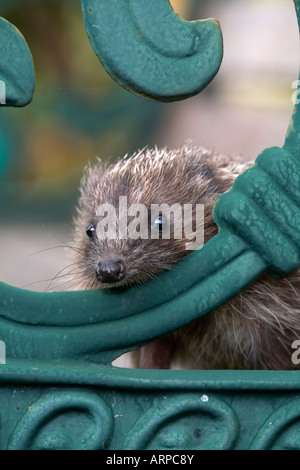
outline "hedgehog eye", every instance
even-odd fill
[[[153,223],[153,227],[161,232],[165,229],[167,225],[167,221],[164,216],[160,215],[156,217]]]
[[[87,236],[90,238],[94,238],[96,232],[95,228],[93,224],[91,224],[87,227],[86,232]]]

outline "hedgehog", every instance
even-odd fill
[[[213,220],[212,211],[218,196],[230,189],[237,176],[254,162],[240,163],[236,158],[187,143],[175,150],[146,148],[130,156],[126,156],[113,163],[105,164],[99,158],[96,165],[86,167],[80,186],[80,196],[75,219],[73,260],[79,274],[76,281],[76,289],[131,288],[156,277],[162,272],[171,269],[194,249],[198,249],[218,232],[218,227]],[[300,275],[298,271],[289,277],[277,280],[265,274],[223,305],[190,324],[131,353],[134,367],[146,369],[168,369],[179,363],[183,369],[297,369],[297,365],[292,360],[292,343],[300,338],[300,298]],[[164,214],[163,207],[175,208],[179,206],[192,208],[185,222],[194,229],[187,233],[183,229],[183,222],[175,210]],[[199,236],[199,246],[191,241],[191,236],[197,239],[197,225],[203,229]],[[201,223],[197,223],[197,207],[201,208]],[[124,209],[134,208],[124,216]],[[145,207],[145,216],[140,217]],[[128,236],[130,226],[132,236]]]

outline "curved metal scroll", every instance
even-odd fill
[[[27,105],[32,99],[35,86],[35,77],[33,61],[30,51],[24,38],[18,29],[10,23],[4,19],[0,17],[0,42],[1,46],[0,63],[0,106],[14,106],[21,107]]]
[[[104,292],[97,291],[41,294],[11,287],[4,284],[0,284],[0,339],[6,343],[7,363],[13,360],[64,361],[87,361],[107,364],[122,353],[139,346],[193,321],[224,303],[266,271],[276,277],[290,273],[300,265],[300,241],[299,237],[300,209],[299,124],[297,110],[284,147],[267,149],[258,157],[254,166],[238,177],[231,190],[220,197],[214,209],[214,218],[219,227],[219,233],[199,250],[186,257],[173,271],[162,274],[160,284],[152,282],[125,292]],[[121,7],[114,11],[114,19],[105,18],[106,34],[112,39],[116,34],[116,22],[123,24],[123,13],[136,17],[138,10],[137,1],[128,1],[128,9],[123,12],[124,2],[117,2]],[[111,11],[105,0],[95,2],[84,2],[85,18],[89,15],[94,19],[106,11]],[[183,59],[174,59],[174,39],[166,38],[173,45],[167,57],[179,62]],[[149,5],[140,0],[148,10],[148,15],[155,22]],[[299,0],[295,0],[297,14],[299,22]],[[187,46],[179,46],[179,58]],[[157,97],[161,94],[154,90],[150,92]],[[134,54],[129,50],[129,64]],[[146,41],[148,47],[152,40],[152,35]],[[115,0],[109,0],[110,5],[116,5]],[[120,46],[122,55],[127,51]],[[131,83],[129,68],[127,76]],[[123,56],[120,61],[125,66]],[[120,45],[116,40],[115,47]],[[149,94],[148,88],[144,94]]]
[[[183,99],[198,93],[211,81],[218,71],[222,60],[223,52],[222,34],[218,22],[212,19],[189,22],[178,17],[173,10],[168,0],[81,0],[85,27],[93,49],[107,71],[120,85],[132,92],[147,98],[163,101],[169,101]]]

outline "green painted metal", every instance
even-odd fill
[[[147,98],[163,101],[169,101],[183,99],[198,93],[211,81],[219,69],[223,57],[222,35],[220,27],[217,21],[212,19],[189,22],[178,17],[173,10],[168,0],[103,0],[81,0],[85,27],[93,48],[96,54],[109,74],[122,86],[132,92]]]
[[[159,284],[153,282],[122,292],[91,292],[38,293],[12,287],[3,283],[0,287],[0,339],[6,363],[0,366],[1,421],[6,423],[5,434],[0,439],[0,447],[13,449],[108,448],[112,449],[285,448],[300,448],[295,432],[300,415],[299,404],[300,372],[246,371],[149,371],[119,369],[111,366],[111,361],[125,351],[139,347],[198,318],[225,302],[264,272],[279,276],[293,272],[300,264],[300,243],[298,227],[300,222],[299,113],[296,109],[289,129],[284,147],[267,149],[257,159],[255,165],[238,178],[230,191],[219,197],[214,210],[214,217],[219,227],[218,235],[177,265],[177,269],[161,275]],[[189,96],[202,88],[216,73],[222,54],[220,37],[215,22],[193,23],[184,22],[171,12],[168,2],[117,2],[104,0],[96,2],[82,0],[85,22],[93,46],[114,77],[123,85],[144,96],[165,100]],[[187,76],[195,66],[193,54],[189,54],[195,33],[205,35],[212,26],[211,41],[201,43],[206,58],[212,44],[216,59],[208,72],[201,52],[197,60],[201,80],[191,88]],[[155,40],[162,22],[155,20],[165,12],[169,31],[158,47]],[[174,66],[182,78],[177,89],[165,69],[174,73]],[[300,0],[295,0],[298,21]],[[2,56],[2,63],[6,64],[9,56]],[[146,45],[140,41],[144,34]]]
[[[131,450],[148,449],[162,450],[233,449],[299,449],[299,372],[251,371],[204,371],[200,373],[185,371],[136,371],[91,365],[45,365],[33,362],[28,365],[21,363],[6,366],[6,373],[2,374],[0,392],[0,414],[6,430],[1,435],[1,448],[14,450],[31,449],[96,449]]]
[[[10,23],[4,19],[0,17],[0,106],[14,106],[21,107],[26,105],[32,100],[35,84],[35,77],[33,61],[30,51],[24,38],[18,29]]]

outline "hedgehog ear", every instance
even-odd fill
[[[85,194],[89,192],[94,190],[99,182],[103,177],[105,172],[105,168],[103,162],[99,159],[97,159],[98,161],[96,166],[92,166],[90,162],[87,165],[84,169],[83,176],[81,180],[81,191]]]
[[[97,165],[93,167],[89,162],[85,168],[83,174],[80,185],[80,199],[79,201],[80,207],[87,210],[92,210],[95,200],[95,195],[99,186],[99,182],[103,179],[105,172],[105,166],[102,161],[98,159]]]

